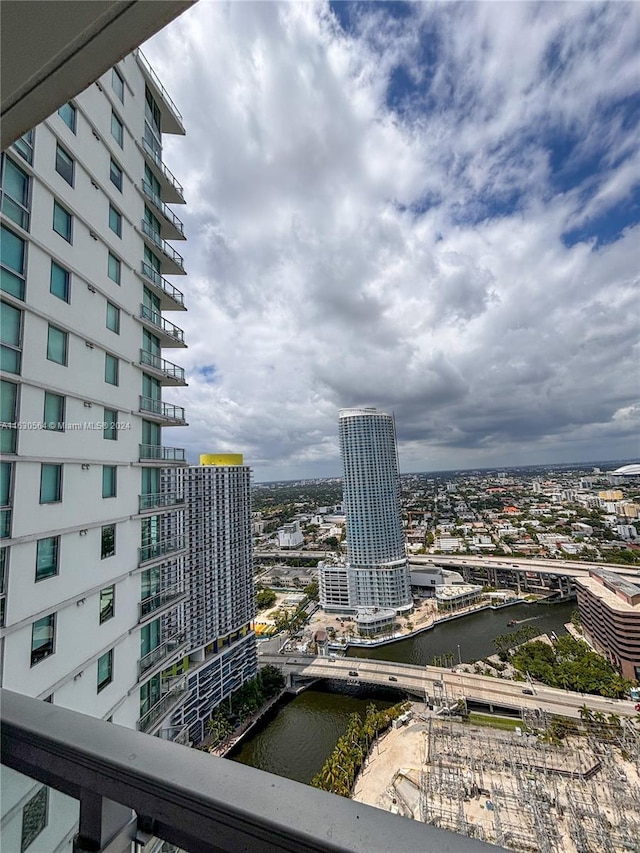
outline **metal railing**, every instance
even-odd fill
[[[0,538],[10,538],[11,534],[11,530],[12,508],[5,508],[0,510]]]
[[[185,463],[185,450],[181,448],[176,448],[159,445],[139,444],[139,459],[142,461],[155,461],[173,463]]]
[[[163,418],[180,423],[185,423],[185,412],[184,408],[167,403],[161,400],[157,400],[153,398],[141,395],[140,398],[140,412],[151,413]]]
[[[170,184],[178,196],[184,201],[184,189],[164,162],[162,158],[162,152],[161,148],[155,148],[148,140],[142,137],[142,147],[145,154],[152,160],[154,164],[162,174],[167,182]]]
[[[142,349],[140,351],[140,363],[160,372],[170,379],[180,383],[185,383],[185,369],[157,355]]]
[[[184,260],[180,254],[165,240],[161,236],[144,218],[141,222],[142,231],[161,252],[178,267],[184,272]]]
[[[145,70],[153,82],[154,85],[173,114],[180,124],[183,125],[183,118],[177,107],[165,89],[151,65],[140,49],[138,47],[136,54]]]
[[[154,192],[150,184],[143,179],[141,183],[143,192],[145,196],[168,222],[184,237],[184,224],[162,200],[160,196]]]
[[[80,801],[78,849],[102,850],[115,835],[119,841],[145,832],[192,853],[342,853],[415,853],[505,853],[501,848],[406,818],[232,761],[216,759],[209,754],[28,697],[6,690],[0,690],[2,708],[0,753],[2,764]],[[134,811],[138,821],[130,822]],[[161,710],[171,710],[169,702]]]
[[[141,263],[141,274],[166,295],[181,306],[184,306],[184,294],[172,284],[150,265],[143,260]]]
[[[182,726],[173,726],[160,729],[159,733],[159,737],[182,745],[189,746],[191,742],[189,735],[189,728],[187,724]]]
[[[140,306],[140,317],[154,325],[158,329],[162,330],[165,334],[184,344],[184,331],[166,319],[158,312],[142,304]]]
[[[139,602],[139,618],[140,620],[177,600],[181,599],[185,595],[184,590],[177,586],[166,589],[146,598]]]
[[[166,493],[143,494],[139,495],[139,510],[142,511],[150,509],[166,508],[170,508],[184,503],[184,496],[176,492],[168,492]]]
[[[139,548],[139,564],[162,558],[167,555],[185,549],[185,538],[181,535],[176,535]]]
[[[166,717],[187,696],[188,691],[183,684],[172,688],[151,708],[146,713],[141,716],[137,722],[137,727],[140,732],[149,732],[156,724],[160,720]]]
[[[138,660],[138,678],[140,679],[148,672],[162,662],[175,655],[182,647],[186,647],[186,636],[183,632],[179,632],[162,642],[155,648],[146,654]]]

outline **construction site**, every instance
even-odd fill
[[[512,732],[420,715],[407,728],[392,730],[354,785],[354,798],[432,825],[515,850],[545,853],[638,853],[640,849],[640,735],[634,724],[625,719],[612,728],[589,723],[581,724],[581,734],[567,734],[560,743],[549,743],[549,721],[538,718]]]

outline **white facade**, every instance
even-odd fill
[[[412,605],[409,570],[406,557],[401,517],[399,476],[394,422],[392,416],[371,408],[339,410],[339,433],[343,470],[344,498],[347,532],[347,558],[354,597],[352,604],[359,607],[391,608],[397,611],[411,610]]]
[[[164,401],[164,386],[185,385],[183,369],[163,359],[164,347],[184,347],[182,331],[164,318],[162,312],[184,310],[182,294],[164,276],[184,275],[182,259],[164,239],[184,239],[181,223],[163,201],[184,202],[181,189],[162,161],[162,134],[166,131],[184,133],[179,115],[141,54],[133,54],[2,154],[2,422],[18,426],[2,430],[1,656],[1,686],[130,727],[157,734],[180,694],[176,681],[162,674],[184,648],[181,611],[184,544],[182,510],[171,465],[184,461],[184,450],[164,447],[163,427],[184,424],[184,411]],[[179,392],[170,391],[171,403],[179,401]]]
[[[279,546],[281,548],[295,548],[303,544],[304,538],[298,520],[284,525],[277,531]]]
[[[255,615],[255,597],[253,570],[250,467],[242,464],[205,464],[181,469],[177,474],[185,499],[185,527],[189,542],[185,566],[185,585],[187,596],[185,606],[188,646],[188,699],[173,718],[174,727],[188,726],[190,739],[197,743],[206,736],[206,724],[216,706],[257,673],[257,651],[255,635],[251,624]]]
[[[351,576],[345,564],[339,565],[320,562],[318,566],[319,574],[319,596],[320,606],[327,612],[346,613],[355,611],[355,606],[352,602],[354,598],[354,594],[350,587]]]

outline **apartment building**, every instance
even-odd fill
[[[252,624],[255,613],[255,595],[253,575],[251,500],[251,471],[240,454],[202,454],[199,466],[184,467],[178,474],[179,488],[185,499],[185,529],[189,543],[185,564],[185,619],[188,657],[183,660],[187,676],[188,697],[173,717],[173,726],[177,732],[187,726],[191,742],[198,743],[206,736],[206,724],[215,708],[257,673],[257,646]]]
[[[184,333],[164,313],[185,311],[183,292],[169,280],[185,277],[184,261],[169,241],[185,240],[183,224],[167,203],[184,204],[183,189],[163,162],[163,134],[184,134],[183,119],[142,53],[135,51],[1,154],[2,277],[1,282],[2,393],[0,601],[1,686],[157,735],[184,692],[162,672],[187,648],[182,626],[184,540],[183,509],[174,467],[185,463],[184,451],[164,442],[165,428],[185,425],[185,411],[177,404],[185,370],[163,354],[185,348]]]

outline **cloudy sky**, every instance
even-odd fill
[[[201,451],[240,450],[259,480],[338,475],[337,411],[341,406],[372,405],[396,413],[402,471],[638,457],[640,429],[640,302],[639,3],[285,3],[200,1],[144,47],[184,117],[187,137],[166,137],[165,160],[185,187],[188,205],[176,207],[190,241],[176,246],[185,257],[189,313],[170,318],[185,328],[190,349],[173,353],[188,370],[190,388],[169,390],[167,400],[187,406],[190,427],[179,432],[193,462]]]

